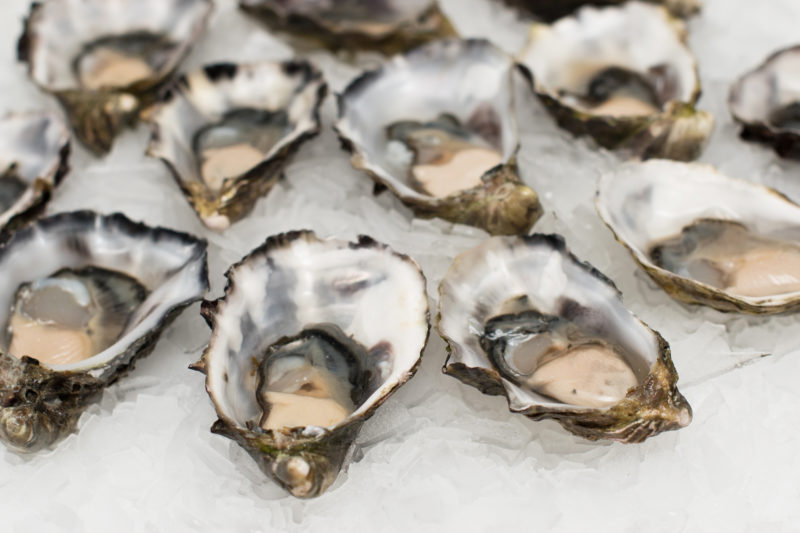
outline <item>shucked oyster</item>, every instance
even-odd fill
[[[654,160],[643,163],[629,163],[602,177],[599,183],[596,203],[598,212],[620,242],[626,246],[640,266],[673,297],[683,302],[706,305],[722,311],[734,311],[757,314],[771,314],[800,310],[800,207],[774,190],[746,181],[729,178],[707,165]]]
[[[691,409],[676,387],[677,377],[666,341],[624,307],[615,284],[585,262],[581,263],[567,250],[560,236],[535,234],[528,237],[494,237],[457,257],[440,285],[439,332],[448,343],[450,354],[443,371],[489,395],[506,395],[510,409],[536,420],[554,418],[571,432],[589,439],[610,439],[625,442],[639,442],[658,433],[686,426],[691,421]]]
[[[139,110],[150,104],[158,88],[175,70],[203,30],[212,7],[211,0],[50,0],[44,3],[34,2],[19,42],[19,60],[27,63],[30,76],[37,85],[57,98],[64,107],[77,138],[93,151],[101,154],[109,151],[117,134],[137,121]]]
[[[258,199],[267,193],[278,179],[288,159],[304,141],[318,133],[320,128],[319,109],[327,89],[320,73],[304,61],[290,61],[282,63],[269,62],[245,65],[222,63],[207,66],[183,76],[150,115],[152,135],[147,154],[162,159],[169,168],[181,189],[203,222],[212,229],[223,230],[249,213]]]
[[[504,0],[508,4],[520,8],[543,20],[552,21],[570,14],[584,5],[605,6],[621,4],[628,0]],[[661,4],[673,14],[677,16],[683,17],[695,14],[700,10],[701,6],[700,0],[644,0],[652,3]]]
[[[388,54],[402,52],[436,38],[454,36],[455,32],[445,15],[441,11],[436,0],[238,0],[242,9],[267,23],[272,29],[289,31],[305,40],[320,44],[328,48],[357,50],[362,49],[378,50]]]
[[[10,114],[0,120],[0,229],[7,233],[22,225],[37,215],[43,208],[55,186],[58,185],[69,169],[70,140],[68,131],[56,116],[44,113]]]
[[[733,116],[742,126],[742,137],[761,141],[772,144],[779,156],[800,159],[800,46],[795,46],[773,53],[761,66],[739,78],[731,88],[729,96],[729,107]]]
[[[451,221],[473,225],[495,234],[526,233],[542,213],[537,194],[521,182],[517,174],[516,157],[519,145],[516,119],[514,113],[514,74],[517,70],[512,58],[484,40],[446,40],[431,43],[402,56],[397,56],[381,69],[365,73],[351,83],[339,97],[339,118],[336,127],[345,147],[353,153],[351,160],[354,167],[364,170],[379,184],[389,189],[421,217],[437,216]]]
[[[206,243],[185,234],[135,223],[119,214],[105,216],[86,211],[60,214],[40,220],[18,231],[0,250],[0,269],[4,280],[0,290],[0,439],[10,448],[19,452],[33,452],[53,444],[73,430],[82,411],[101,394],[103,389],[130,369],[137,359],[151,352],[161,332],[186,305],[199,299],[207,289]]]
[[[624,6],[602,8],[584,7],[575,16],[562,19],[551,25],[535,24],[531,30],[530,41],[518,59],[533,72],[535,92],[561,126],[577,135],[589,135],[603,147],[622,150],[643,158],[654,157],[688,160],[698,157],[713,128],[713,118],[709,113],[693,108],[701,93],[695,59],[685,44],[686,32],[683,23],[670,17],[663,8],[629,1]]]
[[[363,422],[389,395],[415,373],[428,335],[428,307],[424,277],[415,262],[364,236],[354,243],[337,240],[319,240],[309,231],[275,235],[229,270],[225,298],[204,304],[203,313],[213,330],[209,345],[196,368],[206,373],[206,388],[220,417],[211,430],[231,438],[247,450],[265,473],[292,494],[302,498],[318,496],[334,481]]]

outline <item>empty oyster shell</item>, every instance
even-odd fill
[[[153,132],[147,154],[162,159],[169,168],[181,189],[203,222],[211,229],[223,230],[249,213],[258,199],[267,193],[278,179],[288,159],[304,141],[318,133],[320,128],[319,109],[327,89],[320,73],[309,64],[301,60],[281,63],[269,62],[245,65],[226,63],[210,65],[181,77],[175,86],[148,115]]]
[[[553,21],[570,14],[584,5],[607,6],[622,4],[628,0],[504,0],[507,4],[524,10],[538,18],[548,21]],[[649,2],[662,5],[674,15],[681,17],[686,17],[697,13],[701,7],[700,0],[644,0]]]
[[[335,127],[345,147],[353,153],[351,160],[353,166],[366,172],[379,184],[388,188],[418,215],[425,217],[437,216],[453,222],[474,225],[495,234],[526,233],[543,213],[536,193],[521,182],[517,174],[516,155],[519,148],[517,125],[514,113],[514,74],[517,70],[512,59],[485,40],[445,40],[428,44],[402,56],[396,56],[382,68],[365,73],[351,83],[339,97],[339,119]]]
[[[0,289],[0,427],[0,439],[15,452],[34,452],[55,443],[73,430],[82,411],[101,394],[103,389],[126,373],[138,359],[152,351],[162,331],[186,305],[200,299],[207,289],[206,243],[185,234],[135,223],[120,214],[100,215],[87,210],[44,218],[16,232],[0,250],[0,268],[4,281]]]
[[[708,165],[653,160],[643,163],[629,163],[603,176],[599,182],[596,204],[599,215],[647,273],[673,297],[686,303],[707,305],[721,311],[769,314],[800,310],[800,207],[776,191],[747,181],[727,177]]]
[[[440,37],[455,36],[455,31],[435,0],[238,0],[242,9],[263,21],[274,30],[290,32],[307,43],[311,42],[335,50],[342,49],[355,50],[366,49],[379,51],[389,54],[401,52]]]
[[[49,113],[9,114],[0,120],[0,228],[7,234],[34,218],[42,211],[52,192],[69,170],[70,137],[68,132],[60,119]]]
[[[735,120],[742,124],[742,138],[770,143],[780,156],[800,159],[800,45],[778,51],[765,60],[763,64],[739,78],[732,86],[729,95],[729,109]]]
[[[612,282],[588,264],[580,262],[567,250],[561,236],[535,234],[528,237],[495,237],[458,256],[440,284],[439,332],[449,345],[449,355],[443,371],[489,395],[506,395],[510,409],[536,420],[554,418],[571,432],[589,439],[608,439],[636,443],[661,432],[686,426],[691,420],[691,408],[675,386],[678,378],[667,342],[623,306],[620,293]]]
[[[604,148],[624,150],[635,156],[689,160],[698,157],[713,128],[713,116],[694,107],[700,95],[700,83],[694,58],[685,43],[686,33],[684,24],[668,15],[663,8],[635,2],[629,2],[620,7],[582,8],[575,16],[562,19],[551,25],[535,24],[531,30],[529,43],[518,59],[533,72],[534,90],[560,126],[577,135],[589,135]]]
[[[303,498],[318,496],[334,481],[363,422],[398,387],[414,375],[428,336],[428,307],[424,277],[414,261],[365,236],[355,243],[338,240],[318,240],[312,232],[302,231],[275,235],[230,269],[224,298],[203,304],[203,313],[213,330],[211,340],[200,362],[194,367],[206,373],[206,388],[220,417],[211,430],[235,440],[255,459],[262,471],[295,496]]]
[[[27,63],[30,77],[42,89],[54,95],[64,107],[77,138],[96,154],[109,152],[117,133],[138,121],[138,112],[149,104],[160,86],[175,70],[204,29],[212,7],[211,0],[51,0],[45,3],[33,2],[18,48],[19,60]]]

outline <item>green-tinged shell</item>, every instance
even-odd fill
[[[162,331],[189,304],[200,299],[207,289],[206,243],[186,234],[132,222],[121,214],[101,215],[88,211],[77,211],[44,218],[16,232],[10,240],[0,248],[0,271],[6,272],[4,287],[0,291],[0,321],[2,325],[0,352],[0,441],[16,452],[35,452],[53,445],[73,431],[82,412],[101,395],[104,388],[126,374],[139,359],[152,351]],[[113,344],[99,353],[77,362],[47,365],[28,354],[9,354],[10,318],[14,296],[21,285],[47,278],[64,269],[82,269],[97,268],[120,273],[133,279],[148,291],[147,296],[135,310],[125,328]],[[12,265],[27,264],[28,269],[13,269]]]
[[[175,85],[147,115],[152,132],[147,155],[159,158],[167,165],[180,188],[204,224],[212,229],[223,230],[250,213],[255,203],[274,186],[291,157],[305,141],[317,135],[320,129],[319,109],[327,93],[327,87],[320,72],[305,61],[288,61],[247,64],[220,63],[209,65],[180,77]],[[249,163],[241,167],[237,161],[227,161],[235,166],[221,183],[213,183],[204,172],[203,153],[200,147],[202,136],[215,131],[222,133],[215,149],[235,149],[243,146],[259,154]]]
[[[520,180],[516,159],[519,144],[514,104],[514,78],[516,74],[527,76],[525,69],[518,69],[510,57],[485,40],[442,40],[425,45],[403,56],[395,56],[382,68],[364,73],[349,84],[338,97],[339,117],[335,127],[345,149],[352,153],[351,165],[368,174],[377,184],[388,189],[420,217],[439,217],[452,222],[476,226],[492,234],[526,234],[542,214],[538,194]],[[498,156],[498,164],[486,169],[475,184],[438,196],[419,189],[410,179],[412,163],[396,161],[392,146],[398,142],[389,137],[389,131],[398,123],[414,123],[423,126],[431,121],[466,125],[477,121],[492,123],[484,129],[492,133]],[[480,142],[491,143],[483,136]]]
[[[223,299],[205,302],[202,311],[213,333],[201,360],[193,368],[206,374],[206,388],[219,416],[211,431],[237,441],[254,459],[262,471],[292,495],[303,499],[319,496],[333,483],[342,467],[363,422],[400,386],[414,375],[419,365],[428,334],[428,307],[424,277],[414,261],[365,236],[354,242],[330,239],[322,241],[309,231],[299,231],[273,236],[226,272],[228,282]],[[323,331],[334,332],[325,361],[348,361],[336,371],[353,381],[335,381],[333,389],[345,383],[351,390],[352,407],[335,422],[323,427],[312,423],[286,427],[285,423],[271,425],[269,416],[284,406],[269,400],[269,394],[279,394],[302,410],[283,421],[316,415],[308,409],[305,385],[292,392],[270,389],[266,377],[281,360],[276,354],[307,334],[319,335]],[[309,344],[290,352],[291,357],[314,356]],[[302,382],[315,383],[312,376]],[[328,401],[335,397],[314,397]]]
[[[700,155],[714,127],[713,115],[694,106],[702,93],[695,59],[686,45],[686,29],[682,22],[673,18],[662,8],[631,1],[621,7],[583,8],[571,17],[567,17],[550,25],[536,24],[532,27],[528,44],[519,57],[519,61],[530,69],[534,77],[534,91],[560,126],[576,135],[592,137],[600,146],[641,158],[665,158],[690,161]],[[611,70],[622,71],[639,83],[646,84],[654,99],[651,112],[611,113],[592,101],[592,84],[602,82],[603,73]],[[638,44],[634,49],[628,45],[633,39]]]
[[[609,6],[621,4],[628,0],[504,0],[507,4],[520,9],[536,17],[546,21],[553,21],[570,14],[582,7],[587,5],[600,6]],[[687,17],[698,13],[701,8],[701,0],[644,0],[657,4],[662,5],[674,15],[681,17]]]
[[[110,151],[116,136],[123,130],[136,124],[141,111],[152,104],[160,88],[167,82],[203,31],[212,9],[211,0],[94,0],[88,1],[66,0],[52,0],[45,3],[33,2],[18,44],[18,60],[26,63],[30,77],[40,88],[56,97],[65,110],[76,137],[95,154],[101,155]],[[83,57],[104,46],[110,49],[115,39],[146,38],[153,42],[140,45],[154,58],[151,70],[128,83],[114,84],[114,82],[88,86],[81,81],[77,69]]]
[[[535,234],[528,237],[495,237],[458,256],[441,283],[438,330],[448,344],[448,356],[443,371],[489,395],[505,395],[511,410],[536,420],[554,419],[572,433],[591,440],[606,439],[629,443],[640,442],[661,432],[685,427],[691,420],[691,408],[676,387],[678,375],[672,363],[668,344],[661,336],[639,320],[622,305],[620,293],[611,281],[587,263],[582,263],[569,252],[560,236]],[[512,341],[490,336],[490,326],[500,316],[525,323],[532,316],[532,340],[558,337],[560,331],[569,332],[569,346],[601,345],[613,348],[635,377],[629,388],[620,391],[620,397],[605,401],[604,406],[565,402],[529,386],[492,352],[491,343]],[[554,359],[545,360],[552,353],[545,350],[538,358],[531,375]],[[563,379],[578,379],[574,374]]]
[[[343,50],[351,51],[371,50],[389,54],[401,53],[435,39],[456,36],[455,30],[435,0],[372,0],[356,2],[334,2],[334,7],[328,2],[261,0],[239,0],[239,5],[242,10],[262,21],[273,31],[288,32],[300,48],[324,47],[334,51]]]

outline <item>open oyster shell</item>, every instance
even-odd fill
[[[554,418],[572,433],[590,439],[610,439],[623,442],[639,442],[661,432],[686,426],[691,421],[691,408],[675,386],[678,378],[667,342],[624,307],[615,284],[588,264],[580,262],[567,250],[561,236],[535,234],[528,237],[495,237],[458,256],[440,284],[440,296],[438,329],[450,349],[444,372],[490,395],[505,395],[511,409],[535,420]]]
[[[553,21],[570,14],[584,5],[609,6],[622,4],[628,0],[504,0],[507,4],[521,9],[543,20]],[[662,5],[674,15],[681,17],[686,17],[697,13],[701,8],[701,0],[644,0],[649,2]]]
[[[428,217],[437,216],[453,222],[474,225],[494,234],[526,233],[543,213],[537,194],[518,179],[516,160],[519,143],[514,107],[514,75],[517,70],[514,60],[485,40],[444,40],[427,44],[403,56],[396,56],[382,68],[364,73],[352,82],[339,97],[339,119],[335,127],[345,148],[352,152],[351,162],[355,168],[363,170],[376,182],[390,190],[419,216]]]
[[[781,50],[768,57],[763,64],[739,78],[732,86],[729,95],[729,109],[735,120],[742,125],[742,137],[771,144],[779,156],[800,159],[800,45]]]
[[[240,7],[266,23],[271,29],[290,32],[306,43],[313,43],[335,50],[343,49],[354,50],[376,50],[388,54],[401,52],[437,38],[455,36],[455,31],[435,0],[239,0]]]
[[[82,411],[102,394],[103,389],[126,373],[137,359],[150,353],[163,330],[185,306],[201,298],[207,289],[206,243],[186,234],[133,222],[120,214],[100,215],[87,210],[46,217],[16,232],[0,250],[0,269],[4,280],[0,293],[0,439],[11,449],[18,452],[34,452],[55,443],[73,430]]]
[[[574,16],[564,18],[551,25],[535,24],[531,30],[529,42],[518,59],[533,72],[534,90],[559,125],[576,135],[588,135],[605,148],[621,150],[642,158],[659,157],[689,161],[699,156],[713,128],[713,117],[709,113],[694,109],[701,92],[695,59],[686,45],[686,31],[683,23],[671,17],[663,8],[637,2],[629,2],[620,7],[582,8]]]
[[[603,176],[599,181],[596,205],[599,215],[645,271],[673,297],[685,303],[702,304],[722,311],[761,314],[781,313],[800,309],[800,207],[776,191],[751,182],[727,177],[708,165],[654,160],[642,163],[629,163]]]
[[[195,368],[206,373],[206,387],[219,417],[211,431],[229,437],[245,448],[265,473],[293,495],[302,498],[318,496],[334,481],[363,422],[394,390],[414,375],[428,336],[428,307],[424,277],[414,261],[365,236],[352,243],[335,239],[321,240],[309,231],[299,231],[273,236],[227,272],[228,283],[223,299],[204,302],[203,313],[213,331],[209,345]]]
[[[0,227],[4,234],[8,234],[37,216],[43,209],[52,191],[69,171],[70,136],[62,121],[50,113],[36,113],[10,114],[0,119]]]
[[[109,152],[117,133],[138,121],[139,111],[150,104],[159,87],[175,70],[204,29],[212,7],[211,0],[51,0],[44,3],[33,2],[18,47],[18,59],[27,63],[30,77],[42,89],[56,97],[65,109],[77,138],[96,154]]]
[[[328,89],[320,73],[309,64],[300,60],[280,63],[269,62],[238,65],[230,63],[213,64],[184,75],[147,116],[153,130],[147,154],[163,160],[199,217],[210,229],[223,230],[249,213],[258,199],[269,191],[278,179],[289,158],[303,142],[317,134],[320,129],[319,109]]]

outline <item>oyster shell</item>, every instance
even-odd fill
[[[9,114],[0,120],[0,226],[4,234],[8,234],[32,219],[41,212],[49,198],[52,191],[69,171],[70,136],[60,119],[49,113]]]
[[[450,348],[444,372],[490,395],[505,395],[511,411],[521,413],[535,420],[553,418],[572,433],[592,440],[607,439],[636,443],[661,432],[686,426],[691,421],[691,408],[675,386],[678,378],[667,342],[624,307],[615,284],[588,264],[579,262],[566,248],[561,236],[536,234],[526,237],[494,237],[457,257],[439,287],[440,296],[438,330]]]
[[[542,213],[537,194],[518,179],[516,160],[519,143],[514,107],[514,73],[518,71],[511,58],[485,40],[445,40],[431,43],[402,56],[396,56],[380,69],[364,73],[352,82],[339,97],[339,119],[335,127],[345,148],[352,152],[351,162],[355,168],[363,170],[376,182],[390,190],[419,216],[428,217],[437,216],[453,222],[473,225],[495,234],[526,233]]]
[[[637,2],[629,2],[620,7],[582,8],[575,16],[563,18],[551,25],[533,24],[528,44],[518,59],[534,73],[534,90],[559,125],[576,135],[588,135],[605,148],[623,150],[638,158],[661,157],[688,161],[699,156],[713,128],[713,115],[694,109],[701,92],[695,59],[686,45],[686,30],[682,22],[669,16],[663,8]]]
[[[735,120],[742,125],[742,138],[761,141],[772,145],[774,149],[780,156],[800,159],[800,45],[781,50],[771,55],[757,68],[743,75],[732,85],[729,95],[729,109]]]
[[[316,135],[320,129],[319,109],[327,91],[327,87],[318,71],[305,61],[290,61],[281,63],[269,62],[239,65],[228,63],[213,64],[184,75],[147,116],[153,130],[147,154],[162,159],[202,221],[211,229],[223,230],[249,213],[258,199],[269,191],[278,179],[289,158],[305,140]]]
[[[150,104],[160,86],[175,70],[204,29],[212,8],[211,0],[51,0],[45,3],[33,2],[18,47],[19,60],[27,63],[30,77],[40,88],[56,97],[64,108],[77,138],[96,154],[109,152],[117,133],[138,121],[139,111]]]
[[[363,422],[394,390],[414,375],[428,336],[428,307],[424,277],[414,261],[365,236],[354,243],[331,239],[322,241],[309,231],[299,231],[273,236],[227,272],[228,283],[223,299],[204,302],[203,313],[213,330],[209,346],[195,368],[206,373],[206,387],[219,417],[211,431],[235,440],[253,457],[263,472],[293,495],[302,498],[318,496],[334,481]]]
[[[206,243],[185,234],[132,222],[121,214],[100,215],[87,210],[46,217],[16,232],[0,250],[0,267],[4,280],[0,293],[0,440],[16,452],[33,452],[54,444],[73,430],[82,411],[101,394],[105,387],[118,379],[132,367],[136,360],[152,351],[161,332],[186,305],[200,299],[207,289]]]
[[[368,49],[380,51],[387,54],[399,53],[437,38],[457,35],[435,0],[238,0],[241,9],[265,22],[271,29],[290,32],[305,42],[323,46],[333,50],[345,49],[352,50]]]
[[[596,204],[599,215],[644,270],[673,297],[685,303],[702,304],[722,311],[761,314],[781,313],[800,309],[800,207],[776,191],[747,181],[727,177],[708,165],[653,160],[643,163],[629,163],[603,176],[599,182]]]
[[[568,15],[585,5],[603,6],[620,5],[628,0],[504,0],[507,4],[521,9],[545,21],[553,21]],[[675,16],[684,17],[696,14],[701,8],[701,0],[644,0],[649,2],[662,5]]]

